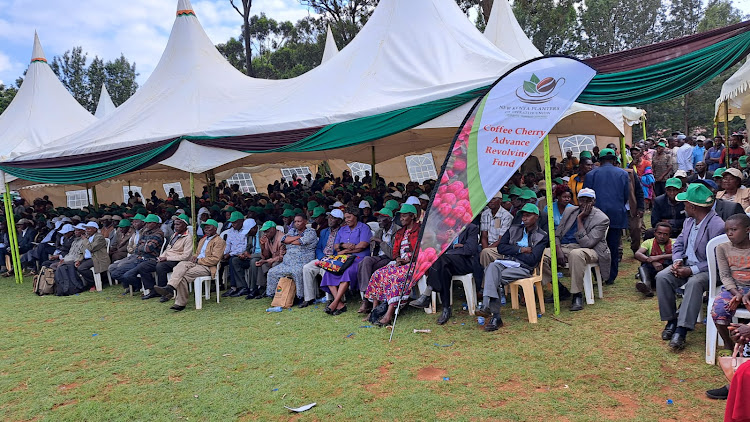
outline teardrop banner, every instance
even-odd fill
[[[441,170],[439,182],[433,190],[430,204],[421,226],[416,262],[410,269],[401,292],[408,295],[411,288],[474,218],[481,213],[485,206],[519,168],[597,73],[583,62],[567,57],[553,56],[534,59],[518,66],[497,80],[486,95],[476,103],[458,131]]]

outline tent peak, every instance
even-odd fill
[[[47,62],[46,58],[39,39],[37,32],[35,31],[34,37],[34,41],[32,53],[31,63],[38,62]]]
[[[190,16],[188,15],[196,16],[195,12],[189,0],[178,0],[177,9],[177,16]]]
[[[503,51],[511,56],[516,60],[523,61],[542,56],[542,53],[537,49],[526,35],[517,20],[514,14],[511,6],[508,0],[498,0],[493,2],[493,4],[490,15],[484,33],[485,37]]]
[[[327,25],[327,32],[324,51],[322,58],[321,64],[325,63],[339,52],[339,50],[334,39],[330,25]]]
[[[98,118],[102,118],[112,113],[116,108],[104,84],[102,84],[102,88],[96,110],[94,115]]]

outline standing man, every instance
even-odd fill
[[[572,176],[568,182],[568,186],[571,191],[572,203],[576,206],[578,206],[578,193],[584,186],[585,175],[592,170],[593,166],[593,161],[589,158],[581,158],[577,174]]]
[[[657,197],[665,193],[665,185],[666,181],[670,176],[674,170],[672,166],[672,158],[666,149],[666,144],[663,142],[659,142],[656,148],[656,152],[653,156],[652,161],[652,169],[655,180],[654,193]]]
[[[656,276],[657,295],[661,320],[667,322],[662,334],[662,340],[670,340],[669,347],[674,351],[681,350],[685,345],[687,331],[694,329],[697,317],[703,303],[703,295],[708,289],[708,266],[706,254],[706,246],[708,241],[724,233],[724,222],[713,210],[714,198],[710,189],[700,183],[694,183],[688,187],[687,191],[677,195],[676,199],[685,203],[685,211],[688,217],[685,221],[682,232],[675,241],[672,250],[673,264],[659,272]],[[676,305],[676,290],[685,285],[683,299],[678,315]]]
[[[694,170],[693,163],[693,150],[695,142],[692,137],[688,136],[679,142],[682,142],[677,150],[677,162],[678,170],[683,170],[689,175]]]
[[[706,150],[704,146],[705,136],[699,136],[696,138],[695,145],[692,152],[693,154],[693,167],[695,167],[698,162],[703,162],[705,153]]]
[[[614,150],[609,148],[601,149],[600,158],[601,165],[587,174],[584,184],[586,188],[592,189],[596,194],[597,208],[603,212],[609,219],[609,229],[606,240],[612,256],[610,270],[606,284],[613,284],[617,276],[619,268],[619,248],[623,229],[627,229],[630,225],[626,206],[629,202],[631,190],[631,182],[627,172],[615,166],[617,158]]]

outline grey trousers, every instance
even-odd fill
[[[697,318],[703,304],[703,295],[708,289],[708,282],[709,276],[708,272],[702,272],[685,279],[675,277],[670,271],[671,267],[667,267],[661,271],[656,276],[657,295],[660,315],[662,321],[668,321],[677,320],[677,326],[693,330],[695,326]],[[682,302],[680,306],[679,314],[677,313],[676,298],[675,290],[684,285],[685,290]]]
[[[261,259],[261,254],[253,254],[250,259],[244,260],[236,256],[230,257],[230,266],[231,276],[239,289],[248,288],[252,290],[256,288],[257,278],[260,268],[254,264]],[[246,280],[246,269],[249,269],[249,280]]]
[[[377,270],[387,265],[392,260],[384,255],[382,256],[369,256],[363,258],[358,267],[358,272],[359,288],[361,292],[365,292],[372,274]]]
[[[485,269],[483,297],[484,296],[497,299],[500,298],[500,288],[503,286],[508,284],[513,281],[530,277],[532,272],[522,267],[513,268],[503,266],[501,263],[493,262]]]

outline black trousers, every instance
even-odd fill
[[[613,283],[616,278],[618,274],[619,268],[619,256],[620,258],[619,250],[622,234],[622,229],[610,228],[608,232],[606,240],[610,251],[611,257],[611,265],[609,277],[608,279],[609,283]]]
[[[654,184],[654,193],[655,197],[665,194],[665,186],[666,182],[664,181],[661,182],[657,181]]]
[[[427,273],[427,284],[436,292],[440,292],[440,297],[444,307],[446,306],[450,307],[450,294],[451,280],[454,275],[461,275],[473,273],[474,268],[471,256],[447,254],[443,254],[438,259],[430,268]]]
[[[156,264],[155,270],[157,275],[157,279],[156,284],[162,287],[166,287],[168,280],[168,273],[172,271],[177,265],[181,261],[163,261]]]

